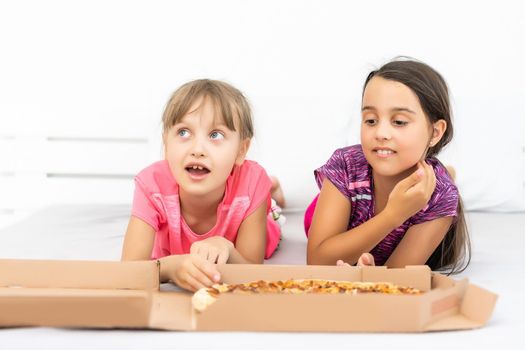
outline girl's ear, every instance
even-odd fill
[[[441,139],[443,135],[447,128],[447,124],[445,120],[444,119],[440,119],[432,125],[433,130],[432,131],[432,137],[430,143],[430,147],[432,147],[436,145]]]
[[[247,139],[242,140],[239,148],[239,152],[235,162],[236,165],[241,165],[244,161],[249,148],[251,143],[251,139],[249,138],[245,138]]]

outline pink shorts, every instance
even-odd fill
[[[313,200],[306,210],[304,218],[304,227],[306,236],[308,237],[309,229],[311,225],[313,216],[318,199],[319,195],[319,193]]]

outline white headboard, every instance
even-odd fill
[[[134,175],[149,162],[150,146],[147,137],[81,137],[47,136],[43,137],[6,134],[0,136],[0,194],[0,220],[18,217],[39,208],[56,203],[130,203],[132,199]]]

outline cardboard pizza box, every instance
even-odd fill
[[[0,327],[37,326],[105,328],[146,328],[172,330],[223,331],[299,331],[332,332],[417,332],[467,329],[481,327],[489,320],[498,297],[489,291],[471,284],[465,279],[460,281],[432,272],[425,266],[411,266],[401,269],[388,269],[384,267],[354,267],[278,265],[223,265],[219,267],[224,283],[239,283],[262,279],[266,280],[314,278],[353,281],[388,282],[417,288],[426,292],[421,295],[379,295],[375,294],[339,295],[253,295],[223,294],[203,312],[196,312],[191,305],[192,294],[167,285],[159,286],[159,268],[154,261],[128,262],[14,260],[0,260]]]

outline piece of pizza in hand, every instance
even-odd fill
[[[317,279],[303,279],[305,280],[267,281],[262,280],[240,284],[216,284],[210,288],[202,288],[195,293],[192,298],[192,302],[193,308],[197,311],[202,312],[211,305],[219,298],[221,294],[229,293],[244,294],[303,294],[307,293],[314,294],[357,294],[370,293],[404,295],[417,295],[422,293],[420,290],[409,287],[398,286],[392,283],[386,282],[356,282],[336,281]]]

